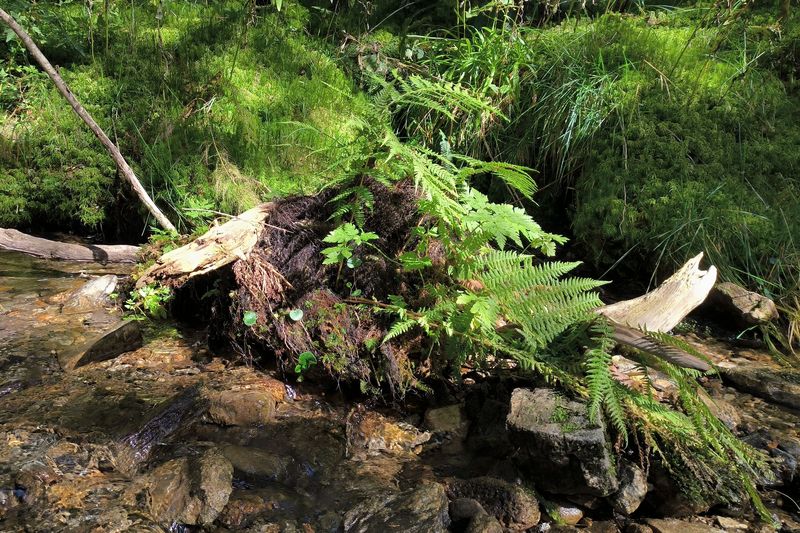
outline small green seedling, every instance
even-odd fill
[[[308,351],[299,354],[297,365],[296,363],[295,368],[295,373],[298,374],[298,382],[303,380],[302,374],[313,366],[317,365],[317,360],[314,354]]]

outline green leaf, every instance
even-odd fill
[[[243,322],[246,326],[251,327],[256,324],[257,320],[258,320],[258,316],[256,312],[251,310],[248,310],[243,313]]]
[[[294,321],[299,321],[303,318],[304,312],[300,309],[293,309],[289,314],[289,318]]]
[[[283,0],[275,0],[275,6],[277,11],[280,12],[282,8]]]
[[[317,360],[315,356],[312,352],[307,351],[300,354],[298,360],[299,364],[305,368],[309,368],[309,367],[317,364]]]

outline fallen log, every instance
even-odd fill
[[[31,236],[16,230],[0,228],[0,250],[14,251],[41,258],[61,260],[104,263],[135,263],[139,250],[137,246],[123,245],[101,245],[64,243]]]
[[[208,273],[239,259],[245,258],[256,244],[273,204],[266,203],[249,210],[219,226],[213,228],[202,236],[190,243],[167,253],[160,257],[155,264],[145,271],[136,283],[137,288],[152,283],[157,282],[166,286],[179,287],[193,277]]]

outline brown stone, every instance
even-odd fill
[[[701,522],[691,522],[683,520],[673,519],[648,519],[647,523],[655,533],[724,533],[724,531]]]
[[[275,398],[268,391],[260,390],[231,390],[227,391],[208,391],[209,405],[208,416],[215,423],[227,426],[253,426],[262,425],[270,421],[274,416],[276,404]]]

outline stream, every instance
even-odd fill
[[[143,326],[142,346],[117,356],[63,371],[68,355],[121,320],[114,305],[77,301],[75,295],[94,275],[127,273],[97,265],[54,263],[0,251],[0,531],[176,531],[328,532],[347,531],[642,531],[768,531],[748,514],[727,510],[676,519],[659,519],[659,502],[646,502],[632,517],[623,517],[593,500],[536,495],[520,488],[505,430],[506,401],[517,384],[512,377],[473,383],[438,405],[421,402],[401,413],[352,403],[339,392],[304,384],[284,384],[271,372],[234,364],[207,350],[206,333],[170,323]],[[706,387],[722,419],[736,427],[745,440],[770,452],[784,481],[780,490],[764,490],[765,500],[786,531],[800,531],[792,494],[800,451],[800,417],[791,383],[776,393],[749,386],[730,387],[729,381],[709,380]],[[771,372],[775,367],[766,353],[693,337],[721,366],[754,365]]]

